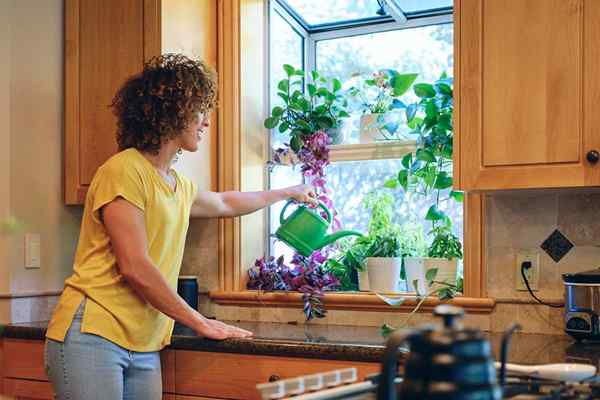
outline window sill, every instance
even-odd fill
[[[284,307],[293,307],[302,308],[302,294],[295,292],[263,292],[246,290],[237,292],[215,291],[208,293],[211,300],[220,305],[251,306]],[[338,292],[334,293],[326,293],[324,299],[327,309],[388,312],[410,312],[418,302],[414,296],[407,295],[407,300],[399,307],[391,307],[385,303],[373,293],[350,292]],[[495,306],[495,300],[491,298],[476,298],[459,296],[447,303],[461,307],[470,314],[490,314]],[[438,298],[430,297],[423,302],[418,312],[430,312],[436,306],[442,303]]]

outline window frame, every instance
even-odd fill
[[[268,135],[257,116],[266,116],[268,111],[268,76],[265,72],[270,64],[266,53],[268,21],[268,0],[223,0],[219,5],[219,100],[220,108],[218,124],[218,191],[248,190],[248,180],[242,177],[251,177],[251,185],[266,187],[266,168],[261,169],[246,165],[248,160],[261,158],[266,161],[269,148]],[[264,254],[265,242],[261,245],[256,239],[257,221],[262,220],[262,230],[268,222],[265,214],[225,219],[219,221],[219,288],[209,292],[210,299],[220,305],[284,307],[302,308],[302,294],[294,292],[276,292],[266,293],[246,289],[248,260],[258,254]],[[471,313],[490,313],[495,305],[494,299],[487,297],[484,256],[484,196],[478,193],[466,193],[464,208],[464,294],[452,300],[453,304],[463,307]],[[347,293],[331,292],[325,294],[324,301],[328,309],[363,310],[393,312],[405,312],[411,310],[418,300],[412,296],[398,308],[391,308],[373,293]],[[339,153],[351,158],[368,150],[355,145],[344,145]],[[419,311],[428,312],[441,301],[436,298],[428,298]],[[456,108],[460,106],[458,94],[458,61],[455,57],[454,69]],[[388,151],[385,144],[373,144],[368,152]],[[455,54],[459,51],[459,33],[455,22]],[[458,168],[458,157],[454,158]],[[263,22],[257,24],[257,18]],[[253,21],[246,24],[242,21]]]

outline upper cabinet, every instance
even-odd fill
[[[116,120],[109,107],[116,92],[126,79],[142,70],[144,62],[154,56],[168,52],[179,52],[195,58],[202,58],[217,69],[217,0],[102,0],[65,0],[65,145],[64,154],[65,204],[83,204],[89,185],[98,167],[117,151],[116,136]],[[201,188],[211,189],[215,184],[215,135],[211,132],[201,151],[196,154],[185,154],[174,167],[197,182]]]
[[[456,55],[455,154],[455,185],[464,190],[483,190],[529,188],[598,186],[600,182],[600,112],[596,111],[600,103],[600,27],[600,1],[594,0],[455,0],[455,51]]]

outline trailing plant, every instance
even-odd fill
[[[387,336],[397,329],[404,328],[410,321],[428,297],[432,296],[436,296],[442,301],[447,301],[452,299],[457,295],[462,293],[463,289],[462,278],[454,282],[438,281],[436,278],[438,272],[438,268],[432,268],[426,271],[425,277],[426,281],[427,293],[417,293],[416,297],[417,301],[416,305],[400,324],[396,327],[390,325],[385,322],[381,327],[381,332],[383,336]],[[406,297],[394,298],[390,298],[377,294],[384,302],[393,307],[400,307],[407,299]],[[415,288],[418,288],[418,279],[413,282]]]
[[[420,101],[406,106],[407,122],[413,133],[418,136],[416,153],[407,153],[402,159],[400,170],[395,178],[386,182],[384,186],[390,188],[402,187],[407,193],[413,193],[423,196],[433,196],[434,201],[428,209],[424,219],[432,223],[430,234],[434,236],[429,254],[444,254],[462,256],[462,247],[454,235],[450,236],[452,224],[450,219],[443,211],[441,205],[449,201],[464,202],[464,193],[452,190],[453,125],[452,126],[453,98],[452,79],[443,74],[441,78],[432,84],[428,83],[419,83],[414,85],[413,89]]]
[[[256,260],[254,267],[248,270],[249,280],[247,284],[248,289],[267,291],[273,291],[277,290],[301,292],[304,305],[304,311],[307,321],[316,318],[322,318],[327,315],[322,300],[325,291],[337,290],[341,284],[334,275],[323,268],[326,258],[320,251],[313,253],[309,258],[296,254],[291,261],[292,267],[285,265],[283,255],[276,259],[272,257]]]
[[[309,73],[313,81],[306,85],[306,93],[303,89],[305,72],[285,63],[283,67],[287,77],[280,81],[277,86],[278,90],[277,94],[283,101],[283,106],[274,106],[271,112],[271,116],[264,121],[264,126],[269,129],[277,129],[282,133],[288,133],[290,137],[289,146],[293,152],[298,153],[304,146],[306,139],[316,132],[338,127],[342,119],[350,116],[346,110],[347,102],[341,92],[341,82],[336,78],[329,80],[322,76],[316,71]]]

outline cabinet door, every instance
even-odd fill
[[[126,78],[140,71],[145,60],[160,53],[160,0],[65,0],[65,203],[70,204],[81,204],[96,170],[104,161],[117,151],[115,136],[116,128],[114,117],[109,106],[116,91]]]
[[[582,186],[600,185],[599,166],[589,162],[586,157],[591,150],[600,150],[600,137],[594,130],[598,124],[598,116],[590,115],[594,101],[598,104],[599,89],[596,63],[592,59],[599,53],[593,44],[598,38],[600,28],[592,22],[598,17],[600,4],[593,0],[456,0],[456,47],[457,61],[455,69],[457,93],[456,112],[456,163],[458,167],[458,188],[470,190]]]

